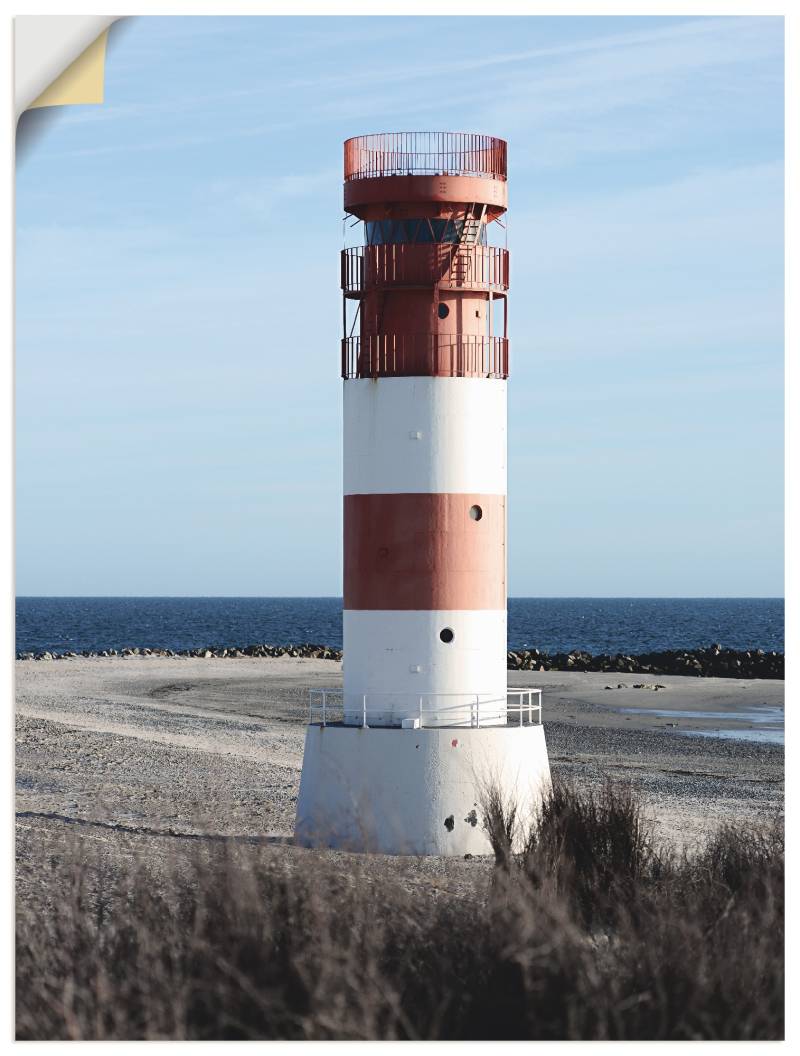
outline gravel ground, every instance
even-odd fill
[[[214,659],[131,657],[16,662],[16,718],[17,855],[20,889],[37,884],[38,864],[64,840],[98,841],[123,855],[144,853],[151,858],[204,841],[235,838],[299,860],[309,852],[290,846],[300,772],[309,686],[341,685],[341,665],[331,661],[295,659]],[[590,673],[509,672],[509,685],[534,685],[543,688],[545,731],[553,769],[589,785],[606,775],[631,780],[643,790],[659,836],[683,847],[700,841],[721,822],[763,822],[783,810],[783,746],[685,735],[680,730],[729,731],[763,727],[758,718],[783,712],[783,682],[666,676],[655,680]],[[487,861],[392,860],[391,868],[402,871],[409,881],[447,891],[488,868]],[[669,726],[659,710],[685,711],[677,726]]]

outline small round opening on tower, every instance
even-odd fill
[[[472,520],[477,521],[481,520],[483,513],[481,505],[472,505],[469,510],[469,515]]]
[[[441,319],[445,319],[449,314],[449,309],[448,305],[444,303],[440,303],[438,307],[438,317]]]
[[[441,630],[439,636],[441,641],[446,644],[449,644],[453,642],[455,637],[454,631],[450,628],[446,627]]]

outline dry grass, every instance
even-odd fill
[[[52,859],[45,906],[20,899],[18,910],[17,1034],[19,1038],[504,1039],[585,1039],[780,1038],[783,1033],[783,838],[778,828],[762,833],[722,830],[698,855],[677,857],[655,847],[639,803],[630,790],[608,784],[598,793],[583,793],[557,781],[538,818],[526,829],[496,797],[485,804],[485,822],[495,847],[496,866],[489,896],[478,901],[411,893],[391,872],[367,874],[357,857],[344,869],[311,852],[278,863],[260,848],[237,846],[199,848],[191,859],[174,859],[157,877],[144,862],[122,872],[101,856],[90,862],[71,853]]]

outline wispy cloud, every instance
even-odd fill
[[[557,206],[516,212],[513,229],[516,242],[533,248],[514,254],[514,282],[531,291],[536,324],[522,340],[536,348],[536,364],[585,359],[588,339],[606,365],[626,359],[662,376],[675,371],[694,378],[700,349],[706,366],[728,370],[735,350],[744,350],[750,367],[780,364],[775,355],[783,341],[783,307],[780,268],[783,237],[783,174],[780,162],[738,168],[701,170],[669,183],[583,196]]]
[[[545,60],[565,60],[588,55],[612,55],[618,58],[621,51],[637,55],[651,55],[654,50],[669,48],[674,56],[674,44],[682,51],[688,42],[698,40],[711,50],[707,53],[708,61],[713,62],[726,42],[741,42],[746,48],[754,28],[752,18],[709,19],[696,18],[680,24],[656,29],[603,34],[566,44],[519,50],[502,51],[483,56],[457,60],[447,59],[415,65],[403,64],[388,71],[385,66],[362,69],[349,68],[347,73],[319,78],[298,78],[288,83],[290,88],[328,89],[337,86],[351,87],[357,83],[384,84],[415,81],[497,68],[504,77],[509,69],[519,64],[527,65]],[[765,23],[781,23],[781,19],[761,19]]]
[[[101,123],[120,131],[109,143],[76,144],[70,151],[51,154],[52,158],[101,156],[118,152],[169,151],[218,142],[257,138],[333,122],[357,125],[395,121],[402,126],[425,118],[427,124],[464,126],[464,112],[470,113],[469,126],[521,138],[527,133],[548,129],[561,148],[549,156],[568,160],[581,150],[577,137],[568,152],[569,125],[674,99],[708,107],[713,99],[731,92],[731,78],[718,79],[721,71],[743,64],[756,71],[759,60],[781,58],[783,20],[775,18],[710,18],[614,33],[608,32],[567,43],[481,54],[479,49],[458,59],[445,58],[408,64],[414,49],[390,48],[380,67],[348,62],[346,73],[322,65],[313,76],[246,78],[221,90],[188,94],[177,79],[169,96],[115,104],[113,100],[97,111],[77,111],[66,120],[90,129]],[[601,147],[630,151],[630,140],[606,136],[585,138],[590,153]],[[290,45],[283,41],[283,61],[291,63]],[[411,19],[404,28],[408,34],[419,21]],[[226,117],[224,128],[216,118],[221,109]]]

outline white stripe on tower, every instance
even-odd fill
[[[401,377],[372,379],[351,379],[344,381],[344,495],[417,492],[507,494],[506,453],[506,381],[498,378]]]

